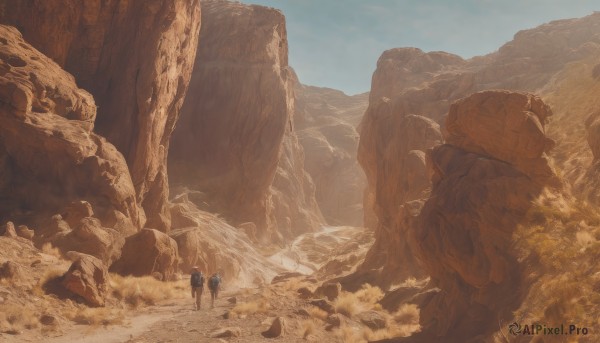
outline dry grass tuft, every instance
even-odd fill
[[[373,309],[377,310],[382,307],[377,302],[383,298],[384,294],[380,288],[371,286],[370,284],[364,284],[361,289],[354,293],[346,292],[342,292],[336,300],[334,304],[337,312],[350,317],[360,312]]]
[[[318,319],[322,321],[326,321],[326,320],[329,315],[327,312],[317,307],[313,306],[312,306],[307,309],[307,310],[313,319],[314,318]]]
[[[47,242],[42,245],[41,250],[44,253],[58,258],[62,258],[62,255],[59,249],[53,246],[51,243]]]
[[[398,310],[393,314],[394,321],[399,324],[406,325],[415,325],[419,323],[420,311],[417,305],[413,304],[402,304]]]
[[[141,305],[154,305],[161,301],[177,298],[183,298],[187,296],[187,283],[183,280],[172,282],[167,282],[159,281],[150,276],[138,277],[134,277],[130,276],[124,277],[117,274],[110,274],[110,284],[113,296],[117,299],[135,308]]]
[[[25,329],[34,329],[40,326],[38,313],[25,306],[13,304],[3,304],[0,310],[0,332],[9,333],[17,333]]]
[[[104,325],[102,326],[123,324],[125,316],[123,310],[106,308],[93,308],[83,307],[81,308],[74,308],[69,311],[64,311],[63,314],[70,320],[78,324],[94,326]]]
[[[236,316],[252,314],[259,313],[266,313],[269,308],[269,302],[265,299],[261,299],[256,301],[237,304],[229,313]]]
[[[314,334],[316,331],[318,325],[315,321],[314,319],[306,319],[301,322],[300,328],[301,332],[301,336],[305,339],[310,335]]]

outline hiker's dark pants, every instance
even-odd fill
[[[201,307],[201,298],[203,291],[203,287],[192,287],[192,297],[195,297],[195,305],[197,310],[199,310]]]
[[[211,306],[214,307],[214,302],[215,300],[218,296],[218,292],[219,292],[218,288],[216,289],[210,289],[211,297]]]

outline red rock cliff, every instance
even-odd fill
[[[208,204],[208,209],[222,214],[235,225],[251,221],[257,226],[259,239],[276,240],[278,236],[271,189],[279,163],[286,130],[292,135],[293,92],[290,69],[287,62],[288,51],[285,19],[282,13],[274,9],[224,1],[203,1],[201,40],[197,55],[190,87],[174,137],[170,165],[174,174],[173,182],[184,184],[205,194],[203,201]],[[289,214],[294,226],[296,219],[291,213],[299,213],[298,204],[291,204],[297,208],[278,212]],[[314,220],[304,221],[307,230],[314,229]],[[291,170],[285,172],[303,173],[303,170]],[[286,153],[297,154],[289,149],[285,149]],[[286,218],[278,218],[277,222],[284,222]],[[304,189],[302,185],[293,185],[299,189]],[[291,206],[286,203],[277,206]],[[302,167],[294,164],[293,168]]]
[[[73,77],[48,58],[26,43],[15,28],[2,25],[0,39],[0,176],[0,218],[34,226],[37,236],[48,224],[48,217],[57,213],[66,213],[71,202],[85,200],[93,206],[95,214],[104,224],[120,229],[122,234],[129,234],[141,225],[142,215],[135,198],[135,190],[124,159],[114,146],[92,131],[96,114],[96,106],[91,95],[77,86]],[[117,226],[119,220],[126,220]]]
[[[170,137],[186,92],[196,51],[200,22],[199,0],[134,0],[128,1],[110,0],[106,1],[96,0],[85,1],[73,0],[46,1],[40,0],[14,1],[9,0],[0,3],[0,22],[16,26],[27,41],[75,76],[79,85],[93,94],[98,106],[95,132],[107,138],[125,156],[137,194],[136,200],[143,206],[148,220],[146,226],[165,231],[169,229],[168,190],[166,163]]]

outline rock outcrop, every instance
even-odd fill
[[[94,95],[98,109],[94,132],[106,137],[125,157],[136,192],[136,199],[129,205],[140,204],[147,215],[147,226],[165,231],[169,229],[168,188],[166,164],[170,137],[187,89],[196,51],[200,22],[199,0],[137,0],[124,2],[118,0],[100,1],[61,0],[57,1],[20,1],[0,4],[0,23],[17,26],[28,42],[75,76],[79,85]],[[91,96],[77,91],[76,96],[62,99],[72,101],[56,104],[58,114],[70,120],[77,119],[80,126],[91,130],[96,112]],[[40,165],[48,166],[55,163],[44,163],[39,159]],[[61,127],[59,121],[53,121],[54,126]],[[105,147],[105,143],[89,143]],[[138,229],[144,222],[137,220]],[[25,103],[15,103],[23,108]],[[49,84],[49,91],[56,84]],[[123,176],[130,173],[119,171]]]
[[[111,272],[115,272],[124,275],[142,276],[145,275],[159,275],[162,280],[173,280],[175,275],[178,271],[179,260],[178,247],[176,242],[166,234],[154,229],[142,229],[142,230],[126,239],[120,259],[115,262],[110,268]]]
[[[313,231],[321,226],[323,219],[319,206],[315,198],[315,186],[312,180],[305,170],[304,165],[305,154],[294,131],[288,128],[284,137],[281,154],[278,164],[276,174],[271,189],[273,205],[273,212],[278,233],[288,240],[303,233]]]
[[[273,277],[280,272],[280,268],[261,255],[252,245],[248,237],[243,231],[229,225],[221,219],[211,214],[198,210],[195,205],[181,196],[171,207],[173,223],[180,222],[181,226],[174,228],[170,236],[177,243],[179,255],[181,260],[180,267],[183,273],[187,273],[194,266],[199,266],[201,270],[208,274],[219,271],[230,286],[249,287],[269,283]]]
[[[67,290],[72,293],[82,297],[87,303],[93,306],[104,306],[109,289],[108,278],[108,272],[106,266],[98,259],[92,256],[83,254],[79,254],[78,258],[71,266],[67,272],[62,276],[61,285]]]
[[[512,242],[512,236],[519,225],[527,225],[526,213],[549,183],[552,171],[548,165],[543,165],[547,139],[544,134],[544,119],[553,113],[538,97],[528,94],[499,91],[488,91],[474,94],[453,104],[447,122],[446,144],[433,148],[428,155],[433,186],[431,195],[425,202],[412,233],[408,235],[410,243],[431,279],[431,284],[442,290],[420,309],[422,332],[411,337],[411,341],[422,342],[437,336],[449,341],[466,341],[475,337],[489,335],[498,330],[497,323],[509,319],[527,293],[528,287],[523,278],[525,262],[519,260]],[[512,134],[521,137],[512,144],[504,141],[507,127],[513,127]],[[482,131],[469,131],[473,125],[478,125]],[[462,132],[461,139],[457,140],[456,132]],[[541,142],[539,145],[524,142]],[[484,131],[488,136],[480,136]],[[487,125],[490,121],[496,125]]]
[[[203,192],[210,211],[220,213],[234,225],[250,222],[256,224],[258,240],[270,242],[281,240],[275,221],[284,222],[284,218],[275,218],[271,187],[276,174],[287,130],[291,131],[293,107],[293,85],[290,81],[292,72],[288,66],[287,38],[284,15],[276,10],[260,6],[211,0],[203,2],[201,38],[188,94],[182,109],[182,113],[173,137],[170,167],[173,173],[173,183],[180,183]],[[297,229],[310,230],[316,226],[310,216],[304,216],[300,207],[306,204],[306,199],[298,204],[287,204],[289,211],[281,210],[277,212],[289,215],[290,221],[298,219],[304,224],[309,223],[311,227]],[[300,173],[284,179],[290,182],[305,181]],[[297,151],[292,140],[289,153],[296,155]],[[304,185],[293,185],[294,190],[305,190]],[[294,164],[299,156],[290,156],[289,161]],[[302,173],[301,171],[283,169],[287,172]]]
[[[294,122],[299,141],[305,153],[305,167],[316,186],[316,199],[326,221],[329,225],[340,225],[363,226],[363,193],[366,186],[366,178],[356,159],[356,154],[359,136],[356,128],[367,107],[368,101],[368,94],[361,94],[353,96],[348,96],[339,91],[325,88],[306,86],[296,82],[295,93],[295,107]]]
[[[64,252],[75,251],[93,256],[101,260],[105,265],[109,266],[114,262],[120,258],[122,249],[125,243],[125,237],[119,232],[110,228],[103,227],[96,218],[88,217],[80,220],[71,231],[57,232],[55,235],[42,239],[42,241],[49,242],[54,246]]]
[[[409,277],[424,277],[423,269],[418,265],[411,247],[407,240],[415,218],[419,213],[422,204],[416,200],[428,197],[431,186],[426,167],[426,150],[441,143],[442,135],[438,124],[432,120],[418,115],[403,115],[393,112],[387,100],[383,100],[369,107],[361,125],[361,138],[358,153],[359,161],[367,176],[369,187],[373,194],[374,212],[377,218],[376,239],[357,275],[362,280],[369,280],[385,288],[396,282],[400,282]]]
[[[61,69],[58,65],[25,42],[15,28],[0,25],[1,36],[0,47],[0,171],[3,177],[0,186],[0,218],[12,220],[36,228],[43,226],[52,214],[60,213],[74,201],[86,200],[93,207],[96,217],[108,225],[114,225],[118,217],[127,222],[121,228],[139,227],[143,221],[143,214],[136,201],[136,193],[124,158],[113,145],[93,132],[96,108],[92,95],[77,87],[72,76]]]

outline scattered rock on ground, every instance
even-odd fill
[[[61,283],[65,289],[84,298],[86,302],[93,306],[104,306],[109,287],[108,282],[108,272],[105,265],[97,258],[91,255],[81,254],[79,259],[73,263],[67,272],[63,275]]]
[[[282,317],[278,317],[273,320],[273,322],[268,330],[262,333],[263,336],[267,338],[274,338],[281,337],[285,336],[286,326],[286,322],[284,318]]]
[[[363,324],[374,330],[384,329],[387,325],[386,318],[380,313],[376,311],[367,311],[360,313],[357,317]]]
[[[338,297],[341,292],[341,285],[338,281],[338,283],[325,283],[321,286],[316,289],[315,294],[317,296],[323,296],[327,298],[328,300],[332,301],[334,300]]]
[[[210,336],[210,337],[215,338],[224,338],[239,337],[241,334],[241,328],[237,327],[226,327],[213,332]]]

